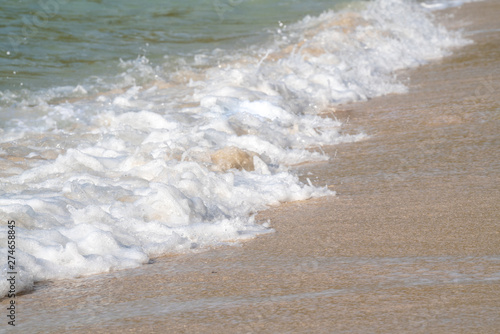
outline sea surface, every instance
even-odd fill
[[[138,266],[164,254],[198,251],[223,244],[232,244],[273,230],[268,223],[255,222],[255,213],[271,205],[333,194],[326,184],[301,183],[292,166],[329,159],[321,146],[361,140],[370,134],[345,134],[331,111],[338,105],[393,93],[406,93],[406,86],[395,77],[398,70],[418,66],[453,53],[453,49],[469,43],[458,31],[448,31],[433,20],[433,11],[460,4],[461,0],[416,2],[399,0],[352,1],[246,0],[147,1],[112,0],[20,0],[0,3],[0,245],[8,244],[8,221],[16,220],[16,265],[18,291],[31,289],[34,282],[75,277]],[[0,282],[1,294],[8,292],[8,281]],[[13,268],[1,264],[4,275]],[[2,258],[7,258],[7,248],[3,247]]]

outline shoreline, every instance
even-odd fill
[[[235,247],[223,247],[199,253],[159,258],[153,264],[134,269],[72,280],[37,284],[34,292],[19,297],[19,327],[41,332],[160,332],[166,328],[174,332],[299,332],[493,332],[500,327],[500,230],[500,198],[498,161],[498,111],[500,107],[500,77],[491,74],[500,65],[497,15],[500,5],[492,1],[464,4],[461,9],[449,9],[464,21],[474,22],[467,29],[476,43],[462,48],[449,57],[410,71],[410,92],[402,95],[391,95],[340,107],[337,115],[350,119],[351,128],[364,129],[371,137],[360,142],[331,146],[327,152],[334,157],[331,162],[299,167],[304,173],[312,172],[318,184],[332,185],[338,196],[284,204],[259,214],[259,220],[271,219],[271,226],[278,232],[261,236]]]

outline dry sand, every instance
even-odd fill
[[[302,166],[300,170],[314,182],[329,185],[338,196],[283,205],[259,214],[261,220],[269,219],[276,231],[235,247],[224,247],[196,254],[165,257],[141,268],[68,281],[50,282],[38,285],[34,292],[18,298],[18,321],[21,332],[49,332],[238,333],[492,333],[500,333],[500,23],[500,1],[491,0],[448,11],[458,15],[449,24],[468,24],[467,30],[476,43],[457,51],[451,57],[400,75],[409,78],[410,94],[388,96],[342,107],[335,115],[350,122],[345,131],[363,131],[371,137],[361,142],[330,147],[329,152],[335,158],[328,163]]]

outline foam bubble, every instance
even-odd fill
[[[449,8],[462,6],[465,3],[484,1],[482,0],[428,0],[420,3],[420,5],[424,8],[432,11],[443,10]]]

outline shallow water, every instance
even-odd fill
[[[348,132],[364,131],[371,136],[364,141],[328,147],[326,153],[334,157],[329,163],[308,164],[301,177],[302,183],[327,184],[339,194],[305,202],[289,203],[265,212],[259,219],[269,220],[277,232],[233,247],[221,247],[200,253],[161,257],[139,268],[68,280],[47,281],[36,285],[35,292],[19,297],[19,322],[24,330],[44,332],[121,332],[125,331],[164,332],[166,328],[174,332],[287,332],[350,333],[369,332],[400,333],[495,332],[499,325],[499,230],[498,141],[500,83],[497,76],[488,77],[498,66],[498,33],[488,25],[497,26],[496,17],[489,8],[498,9],[498,3],[491,1],[484,11],[466,16],[468,23],[479,17],[490,25],[477,23],[466,33],[477,43],[455,51],[455,55],[411,72],[410,93],[376,98],[365,103],[336,106],[334,114],[341,120],[349,119]]]
[[[304,2],[262,1],[232,2],[223,14],[210,3],[175,2],[168,9],[155,2],[143,9],[135,2],[120,3],[103,1],[66,3],[60,1],[45,13],[50,17],[29,34],[26,19],[41,3],[21,2],[25,7],[4,5],[2,35],[24,33],[27,41],[3,50],[2,65],[8,64],[7,78],[0,91],[1,118],[0,157],[0,215],[4,224],[11,218],[17,222],[18,291],[30,289],[32,282],[73,277],[139,266],[154,257],[172,253],[195,252],[216,245],[231,244],[274,230],[255,221],[255,213],[273,204],[334,194],[325,186],[315,186],[308,180],[301,181],[289,166],[330,159],[321,146],[357,141],[366,137],[362,132],[347,134],[335,118],[319,114],[330,106],[406,91],[405,85],[394,76],[396,71],[417,66],[450,54],[452,49],[470,43],[457,32],[449,31],[433,21],[431,13],[419,3],[393,0],[353,3],[347,8],[324,0],[311,3],[304,18]],[[8,236],[4,225],[1,240]],[[318,12],[334,7],[337,11]],[[7,289],[5,280],[0,287]]]
[[[278,21],[284,24],[294,23],[306,14],[314,15],[348,1],[336,1],[316,0],[305,3],[296,0],[238,1],[209,0],[185,1],[148,1],[146,5],[136,1],[121,1],[113,0],[89,1],[83,0],[75,1],[59,0],[25,1],[14,4],[6,2],[0,4],[1,37],[0,60],[1,75],[4,79],[0,84],[0,91],[9,90],[49,88],[55,84],[76,86],[92,76],[116,75],[120,72],[119,59],[132,60],[140,56],[145,56],[157,65],[161,65],[170,57],[192,58],[196,54],[208,53],[217,47],[232,50],[264,41],[274,31],[279,28]]]

